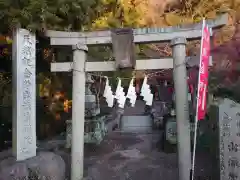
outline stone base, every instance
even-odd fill
[[[65,173],[66,169],[64,160],[61,157],[61,156],[51,152],[39,152],[36,156],[27,160],[23,161],[19,161],[17,162],[14,157],[9,157],[5,159],[0,162],[0,180],[26,180],[59,180],[65,180]]]
[[[84,136],[84,141],[85,143],[94,144],[100,144],[107,132],[107,130],[105,126],[105,119],[108,117],[104,116],[96,116],[95,119],[85,119],[85,124],[84,131],[85,129]],[[72,122],[71,120],[67,120],[66,122],[67,126],[66,131],[66,148],[70,148],[71,147],[72,133]]]
[[[145,132],[147,133],[151,133],[153,129],[153,121],[151,117],[149,116],[127,116],[123,115],[120,122],[120,130],[123,132],[130,132],[141,133]]]

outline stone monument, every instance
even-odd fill
[[[89,118],[93,116],[96,116],[100,114],[100,108],[98,104],[95,102],[97,102],[96,97],[97,96],[93,94],[91,90],[91,86],[94,82],[94,80],[93,80],[91,75],[89,74],[87,74],[86,77],[86,84],[85,88],[86,86],[85,102],[85,117]]]
[[[135,106],[134,107],[130,107],[126,105],[124,109],[124,112],[120,120],[120,128],[121,132],[125,132],[144,133],[151,133],[153,129],[153,120],[151,116],[150,117],[150,113],[148,114],[146,114],[145,110],[146,106],[145,102],[141,100],[136,100]]]
[[[24,29],[17,29],[14,34],[13,39],[13,77],[13,140],[13,153],[16,157],[17,161],[25,160],[32,157],[36,156],[36,93],[36,78],[35,74],[36,70],[36,39],[35,35]]]
[[[219,131],[219,144],[220,176],[220,180],[238,180],[240,177],[240,104],[237,103],[229,99],[224,99],[218,106]]]
[[[84,130],[85,128],[84,137],[84,142],[87,143],[94,143],[99,144],[103,139],[106,133],[105,121],[106,117],[101,115],[100,114],[100,108],[98,104],[96,102],[96,96],[92,93],[91,89],[91,85],[95,82],[90,74],[86,74],[86,82],[85,89],[86,87],[85,102],[85,125]],[[72,129],[72,125],[71,120],[67,120],[66,123],[67,123],[66,138],[66,148],[70,148],[71,147]]]

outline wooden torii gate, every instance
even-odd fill
[[[62,46],[72,46],[73,52],[73,62],[51,63],[51,72],[68,72],[73,70],[72,124],[72,156],[71,179],[74,180],[79,180],[83,178],[84,138],[84,115],[85,105],[84,101],[85,91],[85,72],[104,71],[114,71],[116,70],[114,61],[87,62],[87,57],[88,45],[95,45],[112,44],[111,31],[79,32],[71,32],[47,31],[46,36],[50,37],[51,45]],[[177,115],[178,133],[179,168],[179,174],[180,180],[188,180],[191,166],[190,139],[188,108],[187,87],[186,76],[186,57],[185,53],[186,39],[190,40],[201,38],[201,23],[193,25],[188,26],[161,28],[152,28],[134,29],[134,43],[151,43],[168,42],[170,41],[173,48],[173,58],[152,59],[140,60],[136,60],[135,70],[150,70],[174,68],[174,76],[176,91]],[[217,28],[226,24],[228,18],[226,14],[220,16],[216,19],[207,21],[208,26],[211,28]],[[195,57],[196,65],[199,61],[199,57]]]

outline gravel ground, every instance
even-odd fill
[[[158,150],[156,146],[157,142],[160,138],[159,133],[147,134],[130,134],[115,132],[109,134],[100,146],[85,146],[85,179],[88,180],[157,180],[161,179],[168,180],[177,180],[178,169],[177,164],[177,154],[175,153],[167,154]],[[195,173],[199,180],[212,180],[215,178],[211,177],[213,166],[210,160],[211,159],[207,153],[198,153],[196,161],[197,166],[196,169],[196,173]]]

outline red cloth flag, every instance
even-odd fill
[[[197,116],[198,120],[204,119],[207,109],[207,96],[208,78],[208,71],[210,52],[210,32],[207,26],[206,27],[206,23],[204,23],[203,26],[202,34],[201,47],[200,61],[199,68],[199,78],[198,82],[197,109]]]

